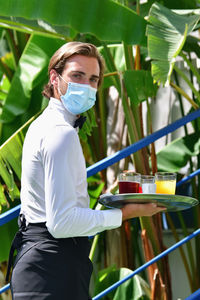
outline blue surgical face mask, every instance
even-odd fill
[[[63,104],[68,111],[75,115],[80,114],[88,110],[92,107],[94,106],[96,99],[96,95],[97,89],[94,88],[89,85],[85,84],[81,84],[72,82],[66,82],[63,77],[59,75],[68,85],[67,92],[63,95],[62,95],[59,88],[58,89],[59,92],[61,96],[60,97]]]

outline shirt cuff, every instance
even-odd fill
[[[102,211],[104,218],[104,227],[107,229],[113,229],[121,226],[122,222],[122,213],[121,209],[108,209],[110,210],[106,210]]]

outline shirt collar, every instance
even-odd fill
[[[79,116],[77,115],[75,115],[69,112],[64,106],[61,101],[55,98],[51,97],[49,103],[48,107],[51,109],[54,109],[62,114],[66,122],[70,124],[73,128],[74,126],[74,124],[76,120]]]

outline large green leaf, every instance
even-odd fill
[[[90,136],[91,136],[93,127],[97,127],[96,121],[95,118],[94,108],[93,108],[88,111],[84,112],[83,115],[84,116],[86,117],[86,121],[83,126],[79,131],[79,136],[82,140],[86,142],[89,135]]]
[[[148,20],[150,24],[147,27],[148,50],[150,58],[152,59],[152,73],[154,80],[160,83],[168,84],[173,68],[174,60],[181,50],[185,42],[187,35],[192,31],[199,20],[200,19],[199,10],[187,11],[184,12],[183,10],[178,13],[178,11],[173,11],[155,2],[150,9]]]
[[[136,105],[140,102],[148,98],[149,97],[153,97],[156,95],[157,89],[157,85],[153,84],[153,79],[150,71],[138,70],[130,70],[125,72],[124,76],[124,80],[127,92],[127,93],[130,98],[134,103]]]
[[[4,159],[5,163],[7,161],[14,171],[18,178],[22,177],[21,176],[21,162],[19,158],[19,153],[21,153],[22,147],[22,145],[24,138],[23,132],[20,132],[12,138],[10,139],[4,144],[0,147],[0,155],[2,159]]]
[[[8,123],[1,123],[2,125],[2,129],[0,139],[0,143],[2,144],[24,124],[33,116],[37,114],[40,111],[48,104],[48,100],[45,98],[41,96],[41,92],[44,85],[44,81],[41,80],[41,84],[39,84],[32,90],[29,107],[28,108],[23,114],[16,116],[14,120]],[[47,78],[46,75],[45,78]],[[45,105],[42,104],[45,103]]]
[[[12,137],[5,143],[0,147],[0,172],[1,182],[3,182],[6,186],[6,188],[8,195],[12,200],[19,197],[19,190],[15,182],[17,179],[18,181],[21,176],[21,161],[22,145],[24,137],[23,131],[20,131]],[[5,199],[2,193],[0,204],[5,204]],[[4,191],[3,186],[0,183],[0,188],[3,193]]]
[[[98,174],[94,174],[96,175],[90,176],[91,177],[87,178],[88,186],[88,192],[90,199],[90,208],[94,209],[97,204],[99,202],[97,201],[105,185],[105,184],[101,179],[100,175]]]
[[[16,132],[2,145],[0,147],[0,179],[1,177],[0,184],[0,207],[6,204],[6,199],[4,196],[4,186],[5,184],[8,195],[11,200],[14,200],[15,198],[19,198],[19,189],[15,182],[20,182],[21,174],[21,160],[23,143],[25,134],[28,128],[31,123],[37,116],[37,115],[32,118],[26,123]]]
[[[124,283],[115,290],[114,290],[107,295],[108,299],[113,300],[124,300],[128,299],[135,300],[149,300],[150,298],[150,290],[148,285],[140,276],[136,275]],[[95,294],[97,294],[104,290],[113,284],[131,274],[133,272],[129,269],[125,268],[116,269],[115,266],[112,266],[108,268],[100,271],[98,275],[98,278],[96,282],[95,290]]]
[[[142,17],[138,16],[135,12],[120,4],[110,0],[81,0],[77,1],[65,0],[44,0],[40,1],[34,0],[18,0],[17,2],[13,0],[4,1],[0,0],[1,14],[0,20],[2,27],[3,25],[11,27],[14,26],[18,29],[26,31],[27,28],[41,34],[45,33],[74,38],[75,32],[85,33],[89,33],[96,36],[98,39],[106,41],[120,41],[122,40],[129,44],[139,44],[144,41],[146,22]]]
[[[14,120],[17,116],[23,114],[28,108],[30,104],[31,94],[32,90],[47,76],[47,71],[49,60],[52,55],[64,42],[57,39],[44,37],[33,35],[30,39],[20,59],[19,64],[13,78],[9,92],[5,102],[1,116],[1,121],[6,122],[10,122]]]
[[[161,170],[166,171],[177,172],[186,165],[190,157],[195,156],[197,156],[200,152],[200,142],[199,133],[194,133],[189,135],[182,138],[179,138],[169,144],[165,147],[159,152],[157,154],[157,159],[158,169]]]

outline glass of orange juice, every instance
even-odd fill
[[[155,173],[156,193],[163,194],[175,194],[176,186],[176,173],[160,172],[156,172],[158,173]]]

